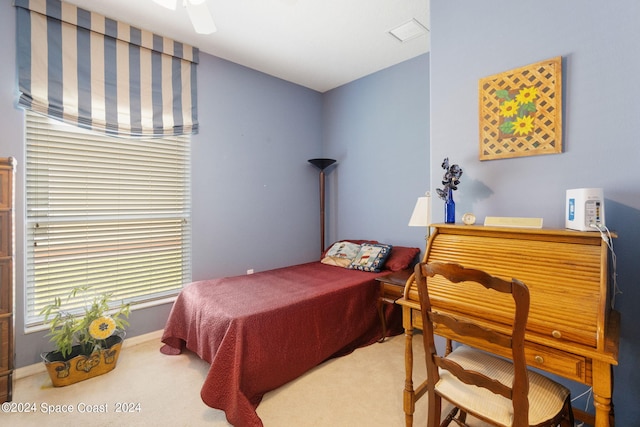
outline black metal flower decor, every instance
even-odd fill
[[[452,197],[452,192],[456,190],[463,172],[461,168],[456,164],[450,165],[448,157],[443,160],[442,167],[445,171],[442,182],[443,188],[441,189],[437,188],[436,191],[439,197],[445,201],[445,223],[455,223],[455,204]]]
[[[460,182],[460,178],[463,172],[463,170],[456,164],[450,165],[448,157],[443,160],[442,167],[445,171],[442,182],[444,188],[440,189],[436,189],[438,196],[442,199],[446,201],[449,199],[452,190],[457,190],[457,187]]]

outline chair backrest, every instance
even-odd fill
[[[528,393],[529,385],[524,350],[524,337],[529,308],[529,291],[525,284],[515,279],[507,281],[477,269],[466,268],[458,264],[450,263],[418,263],[415,268],[415,275],[421,306],[428,379],[435,385],[439,380],[438,368],[445,369],[465,383],[482,387],[512,400],[515,416],[522,420],[528,420]],[[506,325],[506,330],[498,331],[479,325],[464,314],[433,310],[428,290],[430,278],[438,275],[451,282],[464,284],[463,290],[481,285],[487,289],[512,295],[515,306],[512,326]],[[486,341],[510,349],[514,368],[514,381],[510,387],[477,372],[466,370],[457,364],[438,354],[434,342],[434,331],[442,328],[459,336],[472,337],[471,340]],[[487,298],[491,298],[490,292],[487,292]]]

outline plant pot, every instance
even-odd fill
[[[107,344],[106,348],[96,351],[89,355],[80,354],[81,347],[79,345],[73,346],[71,354],[65,360],[59,351],[54,351],[42,353],[41,357],[46,367],[52,382],[53,386],[58,387],[66,386],[72,384],[107,373],[115,368],[122,345],[124,339],[125,333],[121,331],[106,339]]]

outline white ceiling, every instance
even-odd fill
[[[200,35],[195,33],[181,0],[175,12],[156,4],[153,0],[65,0],[81,7],[199,48],[202,51],[288,81],[322,92],[332,89],[372,73],[425,53],[429,50],[429,32],[402,43],[387,31],[414,19],[429,29],[429,0],[206,0],[217,27],[217,32],[210,35]]]

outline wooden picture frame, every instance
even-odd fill
[[[562,56],[550,59],[480,79],[479,84],[479,160],[489,160],[547,154],[562,153]]]

